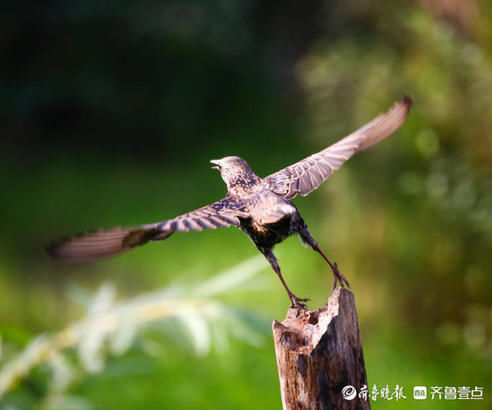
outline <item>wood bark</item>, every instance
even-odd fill
[[[356,311],[353,293],[345,288],[339,287],[332,293],[324,307],[314,312],[301,308],[290,308],[283,322],[274,321],[272,326],[281,391],[283,410],[304,409],[370,409],[369,397],[359,397],[360,389],[367,385],[367,379]],[[356,389],[354,399],[348,400],[341,391],[346,386],[352,386]],[[349,388],[344,391],[346,396],[352,396],[354,391]]]

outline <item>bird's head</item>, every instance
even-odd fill
[[[259,178],[254,173],[246,161],[239,157],[235,156],[230,156],[217,160],[211,160],[210,162],[215,165],[212,168],[220,171],[222,178],[229,188],[241,188],[245,190],[259,182]]]

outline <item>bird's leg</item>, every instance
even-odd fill
[[[298,298],[291,292],[282,276],[277,260],[275,256],[271,250],[261,250],[264,255],[271,265],[273,269],[278,276],[283,285],[287,292],[292,304],[291,307],[299,307],[306,308],[306,305],[299,302],[306,302],[311,299],[305,298]]]
[[[314,250],[321,254],[321,255],[326,261],[330,266],[334,275],[334,287],[333,287],[335,290],[338,281],[343,288],[345,283],[350,289],[350,285],[346,278],[343,276],[339,270],[336,262],[330,262],[330,261],[319,247],[318,243],[316,246],[312,246]]]
[[[334,277],[334,289],[336,288],[338,281],[343,288],[345,283],[350,289],[350,285],[346,278],[343,276],[339,270],[336,262],[331,262],[326,256],[320,248],[318,243],[314,239],[311,235],[306,226],[299,231],[302,240],[309,245],[322,256],[329,265],[333,273]]]

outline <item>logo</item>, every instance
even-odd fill
[[[416,400],[425,400],[427,397],[427,387],[425,386],[414,386],[413,393],[413,398]]]
[[[413,400],[419,400],[484,400],[484,386],[473,386],[413,386]],[[397,384],[393,387],[388,384],[379,387],[375,384],[370,388],[366,385],[361,386],[358,393],[356,388],[351,385],[346,385],[341,391],[343,399],[350,401],[358,397],[361,401],[370,401],[385,400],[397,402],[408,398],[404,393],[404,386]]]
[[[356,397],[357,393],[357,391],[355,387],[351,385],[346,385],[342,390],[342,395],[345,400],[352,400]]]

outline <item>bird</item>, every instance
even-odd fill
[[[273,251],[274,246],[291,235],[298,234],[302,242],[320,254],[329,265],[333,273],[335,289],[337,285],[350,287],[349,283],[339,270],[337,264],[329,260],[309,231],[298,209],[291,200],[298,195],[305,196],[315,190],[335,171],[354,154],[375,144],[387,137],[400,127],[408,116],[413,102],[411,97],[404,96],[389,109],[347,136],[324,149],[272,174],[262,178],[256,175],[245,160],[236,156],[229,156],[216,160],[211,160],[212,168],[218,170],[227,187],[227,193],[223,199],[171,219],[133,227],[105,229],[84,233],[53,241],[46,248],[47,253],[54,258],[72,262],[89,262],[118,255],[149,242],[165,240],[175,232],[198,231],[233,226],[243,231],[264,256],[278,276],[289,297],[292,307],[305,308],[305,304],[309,299],[295,296],[286,284]]]

